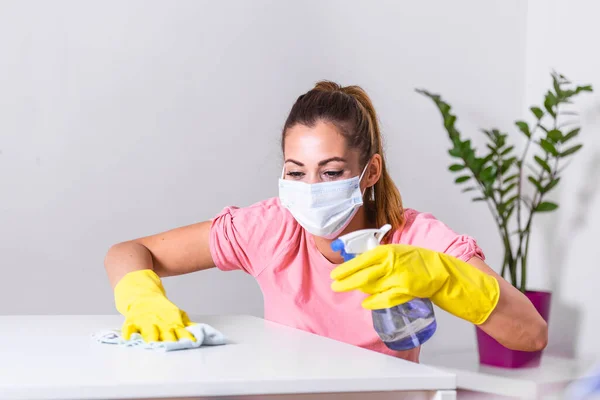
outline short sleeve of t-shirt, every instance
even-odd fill
[[[209,244],[212,257],[215,264],[219,269],[227,271],[236,270],[242,270],[255,277],[259,275],[280,252],[287,250],[289,245],[295,240],[300,232],[299,226],[288,211],[280,205],[279,198],[273,198],[244,208],[232,207],[226,207],[216,217],[212,219]]]
[[[403,230],[395,233],[392,238],[392,242],[406,244],[429,249],[451,255],[465,262],[474,257],[485,260],[484,254],[474,238],[456,233],[449,227],[429,213],[422,213],[412,209],[405,209],[406,222]]]

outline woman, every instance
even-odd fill
[[[376,113],[366,93],[358,86],[343,87],[325,80],[297,99],[284,126],[281,142],[285,161],[279,185],[279,196],[245,208],[227,207],[212,220],[117,244],[108,251],[104,264],[114,290],[117,309],[126,317],[122,330],[125,338],[138,331],[147,340],[171,341],[183,337],[194,339],[185,327],[192,323],[184,312],[167,299],[159,277],[179,275],[215,267],[225,271],[242,269],[256,278],[264,295],[264,310],[266,319],[373,350],[418,362],[419,348],[406,351],[393,351],[385,346],[372,327],[371,309],[389,307],[417,297],[427,297],[440,307],[475,324],[508,348],[531,351],[544,348],[547,341],[547,326],[527,298],[485,264],[482,251],[471,237],[457,234],[429,214],[403,208],[399,192],[387,171]],[[346,263],[330,246],[335,237],[360,229],[380,227],[387,223],[393,226],[383,245]]]

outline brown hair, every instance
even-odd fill
[[[379,180],[371,189],[365,192],[364,204],[367,218],[379,228],[387,223],[392,224],[392,232],[402,227],[404,223],[404,212],[399,191],[388,173],[385,161],[381,134],[375,110],[370,99],[364,90],[358,86],[349,86],[343,87],[331,81],[319,81],[314,88],[299,97],[293,106],[283,128],[282,139],[282,151],[287,130],[298,124],[313,127],[318,121],[324,121],[332,123],[346,139],[348,146],[359,151],[361,165],[365,166],[375,153],[382,157],[382,173]]]

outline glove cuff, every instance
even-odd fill
[[[495,309],[499,301],[500,295],[500,290],[499,283],[495,277],[488,275],[485,280],[485,284],[483,290],[487,294],[486,298],[490,300],[489,306],[487,307],[487,311],[483,312],[477,320],[472,322],[476,325],[480,325],[487,321],[487,320],[491,314]]]

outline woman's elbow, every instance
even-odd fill
[[[530,352],[543,350],[547,346],[548,340],[548,327],[546,322],[540,317],[539,318],[529,322],[516,325],[512,328],[514,328],[521,333],[518,335],[510,334],[501,336],[503,337],[495,339],[505,347],[512,350]]]
[[[534,335],[534,339],[532,341],[532,351],[540,351],[546,348],[548,341],[548,326],[546,322],[542,318],[536,325],[536,329],[537,333]]]

